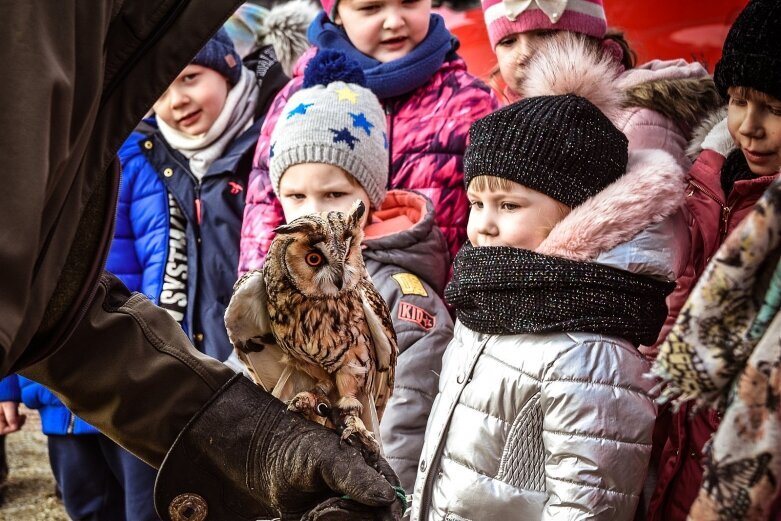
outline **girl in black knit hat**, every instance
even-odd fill
[[[458,321],[443,361],[438,398],[430,415],[414,493],[412,521],[452,519],[633,519],[647,471],[656,409],[648,393],[654,382],[644,377],[649,368],[636,346],[655,341],[667,313],[665,298],[674,288],[668,226],[684,200],[684,172],[672,156],[660,150],[628,152],[627,138],[605,114],[613,114],[609,83],[588,87],[588,92],[600,92],[600,108],[578,92],[527,98],[474,122],[465,156],[465,181],[471,209],[467,230],[469,240],[455,258],[453,279],[444,292],[456,310]]]
[[[776,178],[781,167],[781,3],[776,0],[753,0],[747,5],[731,28],[724,45],[721,59],[715,68],[714,81],[727,104],[702,122],[690,147],[690,154],[696,159],[690,172],[686,199],[691,237],[691,258],[671,301],[670,314],[676,316],[708,264],[726,238],[751,211],[761,196]],[[650,506],[649,519],[661,521],[686,519],[701,486],[705,459],[704,448],[721,422],[716,410],[706,409],[693,415],[693,403],[684,403],[676,413],[662,418],[669,426],[658,448],[661,452],[660,471]],[[681,360],[680,352],[672,352],[669,343],[665,352],[660,351],[660,362],[667,367],[668,377]],[[710,339],[712,347],[720,344],[720,339]],[[677,321],[697,319],[682,315]],[[725,309],[725,321],[731,314]]]

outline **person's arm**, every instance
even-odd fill
[[[197,494],[208,506],[211,519],[253,520],[262,515],[282,515],[282,519],[297,519],[320,502],[346,494],[358,502],[375,506],[396,505],[394,492],[387,480],[396,483],[396,478],[383,459],[376,463],[379,471],[366,464],[359,451],[341,442],[337,434],[290,412],[281,403],[221,363],[194,350],[180,326],[167,313],[140,294],[132,294],[114,277],[107,274],[100,282],[96,298],[70,339],[52,354],[22,371],[23,375],[49,387],[71,411],[150,464],[161,468],[156,489],[156,502],[162,516],[181,494]],[[395,514],[387,509],[366,510],[354,519],[393,519]],[[328,508],[360,508],[352,502]]]
[[[549,495],[542,517],[544,521],[556,519],[579,519],[620,521],[633,519],[646,474],[650,453],[656,410],[654,403],[647,393],[650,387],[644,374],[648,366],[638,353],[609,341],[589,341],[575,344],[552,361],[543,378],[540,401],[543,418],[543,442],[546,450],[545,467],[546,490]]]

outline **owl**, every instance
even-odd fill
[[[398,353],[396,337],[387,306],[371,282],[363,262],[361,243],[363,236],[361,220],[366,210],[362,202],[358,200],[349,213],[329,212],[304,216],[277,228],[263,270],[248,273],[237,282],[225,318],[228,335],[239,356],[251,370],[256,383],[271,381],[266,387],[280,387],[273,382],[283,374],[273,363],[275,345],[281,353],[281,369],[307,375],[312,386],[297,393],[288,403],[288,408],[313,419],[318,415],[327,415],[346,441],[352,435],[372,452],[379,453],[379,445],[361,418],[366,404],[376,412],[375,429],[393,389],[396,360]],[[250,360],[259,353],[266,354],[268,363]]]

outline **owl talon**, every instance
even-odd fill
[[[341,440],[352,444],[353,440],[357,442],[371,454],[380,454],[380,447],[372,432],[368,431],[359,417],[347,414],[343,418],[343,429],[341,435]]]

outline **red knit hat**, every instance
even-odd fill
[[[491,45],[494,49],[499,41],[506,36],[511,34],[536,30],[559,30],[576,32],[601,39],[605,36],[607,29],[607,22],[602,0],[482,0],[482,6]],[[324,6],[330,0],[321,0]]]

